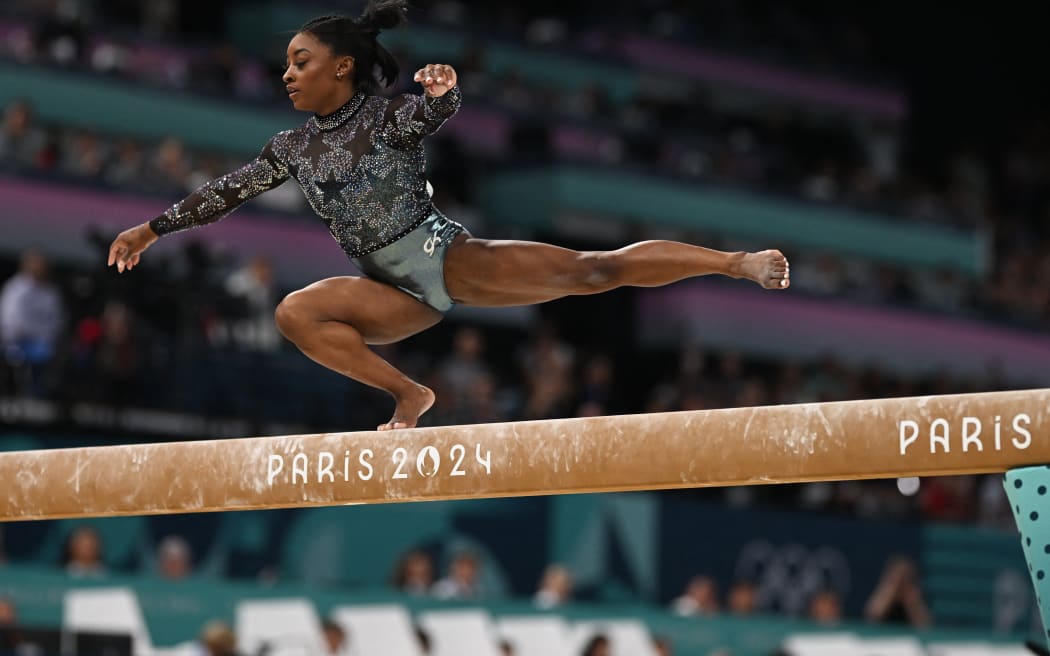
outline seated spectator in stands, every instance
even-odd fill
[[[190,547],[184,539],[178,536],[168,536],[161,541],[157,550],[157,565],[158,573],[164,578],[170,580],[179,580],[184,579],[190,575],[192,570],[192,556]]]
[[[88,131],[79,131],[66,140],[59,163],[59,169],[62,174],[82,180],[96,180],[100,178],[108,165],[110,157],[108,144],[104,143],[95,133]]]
[[[705,576],[699,576],[691,580],[683,594],[672,602],[671,606],[674,613],[681,616],[708,615],[717,614],[720,610],[717,585],[712,578]]]
[[[912,560],[906,557],[897,556],[890,559],[878,584],[865,605],[864,617],[871,622],[907,624],[914,628],[924,628],[930,626],[932,618],[924,598],[916,568]]]
[[[99,320],[99,332],[92,359],[97,387],[103,401],[117,405],[131,404],[139,400],[141,388],[140,374],[145,358],[144,348],[138,334],[137,318],[128,306],[118,301],[111,301],[106,303]]]
[[[483,357],[485,345],[482,333],[475,327],[465,326],[458,329],[453,338],[452,353],[438,366],[438,375],[445,394],[442,402],[449,416],[442,418],[448,423],[457,424],[478,423],[481,414],[492,414],[492,409],[480,407],[489,404],[494,394],[493,376],[489,365]]]
[[[808,612],[808,618],[817,623],[824,626],[830,626],[838,624],[842,621],[842,612],[841,601],[837,592],[829,589],[817,591],[810,600]]]
[[[396,565],[393,577],[393,584],[396,589],[404,593],[417,596],[421,596],[429,593],[434,583],[434,570],[432,558],[425,552],[418,550],[413,550],[402,557]]]
[[[11,367],[24,374],[19,385],[23,394],[39,395],[45,392],[44,377],[47,369],[57,356],[57,347],[65,315],[65,306],[58,290],[49,280],[49,263],[40,251],[30,250],[22,255],[19,272],[9,279],[0,291],[0,337],[5,359]]]
[[[571,600],[574,585],[571,573],[565,566],[554,564],[546,568],[537,591],[534,597],[534,604],[541,609],[550,609],[563,605]]]
[[[746,580],[739,580],[732,585],[727,595],[727,611],[732,614],[739,615],[749,615],[757,611],[757,588],[753,582]]]
[[[416,637],[420,647],[421,653],[425,656],[432,653],[432,648],[430,636],[425,630],[417,626],[415,630]]]
[[[0,654],[15,654],[20,641],[21,637],[17,628],[17,613],[14,605],[12,601],[5,597],[0,597]]]
[[[614,370],[611,358],[604,354],[598,354],[588,359],[583,368],[579,393],[579,404],[576,415],[581,417],[606,415],[610,413],[610,408],[613,398],[615,386]]]
[[[479,576],[480,562],[475,554],[468,552],[461,552],[454,557],[450,565],[446,577],[438,581],[433,587],[432,594],[439,599],[476,600],[484,596],[480,585]]]
[[[115,152],[113,160],[109,165],[103,175],[104,183],[116,187],[133,187],[138,186],[144,174],[145,156],[142,147],[135,141],[131,139],[122,139],[115,147]]]
[[[249,264],[230,275],[225,282],[225,289],[240,305],[238,315],[231,323],[230,328],[234,342],[246,349],[262,351],[274,351],[278,349],[282,341],[273,318],[273,314],[278,302],[278,291],[273,266],[270,260],[264,256],[256,256]]]
[[[555,327],[549,323],[544,325],[534,334],[534,338],[519,355],[519,362],[526,385],[526,397],[520,419],[539,419],[565,417],[571,412],[570,402],[573,391],[571,377],[575,360],[573,348],[559,338]]]
[[[952,522],[970,522],[975,518],[977,510],[977,479],[973,476],[947,476],[943,477],[932,477],[923,481],[919,497],[924,517],[934,520]]]
[[[155,151],[147,164],[143,178],[143,185],[151,192],[175,194],[186,191],[190,173],[190,167],[189,156],[182,142],[176,138],[168,137],[158,144]]]
[[[67,573],[71,576],[78,578],[95,578],[105,576],[106,570],[103,563],[101,538],[95,530],[89,526],[81,526],[72,531],[67,538],[63,564]]]
[[[0,168],[22,170],[30,170],[40,167],[40,157],[44,150],[47,139],[44,131],[37,126],[30,105],[24,101],[14,101],[6,107],[0,132]]]
[[[199,637],[198,653],[202,656],[236,656],[236,635],[230,626],[223,621],[215,620],[205,625]]]
[[[326,648],[326,654],[333,655],[344,656],[350,653],[349,644],[346,633],[341,625],[331,619],[325,619],[322,623],[322,627]]]
[[[462,326],[456,330],[453,339],[452,351],[449,355],[440,365],[440,374],[443,379],[449,393],[459,396],[466,394],[471,388],[477,378],[490,375],[489,366],[483,357],[485,345],[483,336],[477,328],[472,326]]]
[[[589,640],[581,653],[581,656],[611,656],[611,647],[609,639],[606,636],[599,634]]]
[[[17,624],[17,613],[13,602],[8,598],[4,597],[0,597],[0,629],[13,626]]]
[[[673,648],[672,644],[668,638],[658,636],[653,639],[653,648],[657,656],[673,656]]]

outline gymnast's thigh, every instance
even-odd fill
[[[501,306],[539,303],[578,293],[586,293],[581,284],[589,271],[587,258],[590,254],[538,242],[511,240],[490,240],[468,237],[456,240],[450,247],[446,256],[444,272],[446,286],[452,299],[458,303],[480,306]]]
[[[385,344],[398,341],[435,325],[443,318],[442,314],[395,287],[364,277],[343,276],[321,280],[289,295],[281,304],[285,309],[317,321],[337,321],[351,325],[360,333],[368,344]]]

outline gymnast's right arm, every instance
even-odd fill
[[[274,147],[275,141],[286,133],[282,133],[270,140],[256,159],[237,170],[205,184],[162,214],[148,222],[126,230],[116,237],[109,251],[108,266],[116,265],[119,272],[132,269],[137,265],[141,254],[161,236],[215,222],[223,218],[247,200],[278,186],[290,177],[288,167],[277,154]]]

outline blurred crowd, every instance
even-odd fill
[[[799,616],[825,627],[833,627],[849,620],[922,629],[932,626],[932,619],[916,564],[906,557],[891,556],[886,562],[881,578],[867,596],[861,617],[847,618],[839,591],[833,587],[822,587],[809,594]],[[427,550],[412,550],[400,558],[391,578],[391,588],[410,597],[428,597],[445,601],[479,602],[493,601],[501,596],[486,585],[482,559],[470,551],[457,551],[450,556],[445,574],[439,577],[434,558]],[[703,575],[688,581],[681,594],[669,602],[668,611],[676,616],[701,619],[720,616],[745,617],[783,613],[785,609],[774,606],[763,588],[755,580],[737,579],[722,596],[715,578]],[[70,533],[66,541],[61,564],[68,576],[80,580],[104,580],[109,573],[105,565],[104,545],[98,533],[90,526],[81,526]],[[192,580],[199,575],[193,553],[187,541],[176,535],[168,535],[157,544],[149,576],[172,582]],[[572,572],[563,565],[551,564],[542,572],[531,600],[538,610],[557,611],[589,597],[577,590]],[[237,642],[231,627],[217,620],[206,625],[199,638],[208,655],[232,654]],[[352,637],[345,626],[329,618],[321,624],[329,654],[352,654]],[[17,609],[11,600],[0,597],[0,636],[5,636],[5,630],[18,625]],[[599,654],[597,641],[604,641],[608,649],[609,636],[595,636],[581,654]],[[671,654],[671,644],[658,636],[653,644],[661,656]],[[423,629],[415,629],[421,645],[428,654],[429,638]],[[502,644],[503,654],[513,654],[513,643]]]
[[[678,79],[673,85],[642,85],[630,98],[616,101],[599,81],[572,90],[543,82],[514,68],[494,70],[486,46],[499,25],[525,25],[518,35],[504,33],[511,44],[517,38],[544,52],[560,47],[564,55],[608,61],[632,76],[640,64],[616,51],[616,30],[647,23],[606,11],[594,15],[569,13],[559,6],[556,18],[543,15],[543,9],[508,6],[488,10],[440,1],[417,12],[441,26],[487,35],[455,60],[470,107],[495,109],[514,125],[516,161],[553,157],[648,172],[696,182],[756,190],[826,204],[848,205],[922,221],[973,227],[984,217],[988,173],[970,153],[959,152],[939,182],[902,167],[903,127],[892,120],[841,115],[814,116],[805,110],[772,103],[718,103],[702,83]],[[5,54],[14,60],[88,69],[92,73],[125,77],[141,83],[262,103],[284,104],[280,52],[265,60],[242,54],[215,34],[207,47],[191,47],[173,42],[160,48],[121,33],[95,32],[91,14],[69,0],[57,4],[60,10],[40,16],[35,23],[16,20],[8,25]],[[693,24],[712,34],[745,34],[744,25],[761,26],[725,4],[723,11],[675,18],[668,8],[657,33],[690,35]],[[133,158],[127,141],[88,134],[83,139],[101,142],[80,147],[116,152],[129,148],[124,158]],[[611,26],[590,24],[586,34],[574,33],[572,23],[605,15]],[[408,47],[396,52],[408,72],[423,61]],[[768,25],[784,20],[791,10],[766,5]],[[831,44],[843,33],[840,25],[827,26],[822,43]],[[407,74],[392,92],[415,90]],[[587,52],[576,52],[569,45],[590,44]],[[752,43],[776,43],[764,36]],[[784,25],[805,25],[795,18]],[[725,21],[725,33],[715,27]],[[630,5],[617,6],[627,14]]]

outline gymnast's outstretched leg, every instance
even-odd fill
[[[393,343],[437,324],[443,318],[440,313],[398,289],[366,278],[338,277],[320,281],[287,296],[276,309],[275,318],[280,331],[307,356],[330,369],[366,384],[386,391],[394,397],[397,406],[391,420],[377,428],[382,430],[415,426],[419,417],[431,407],[435,398],[430,389],[414,381],[371,350],[368,345]]]
[[[770,250],[754,253],[729,253],[672,241],[643,241],[614,251],[577,251],[535,242],[478,239],[461,236],[449,247],[445,263],[445,280],[450,296],[457,302],[470,305],[491,306],[534,304],[572,295],[594,294],[624,286],[660,286],[690,277],[714,274],[749,279],[768,289],[784,289],[790,285],[789,263],[780,251]]]

